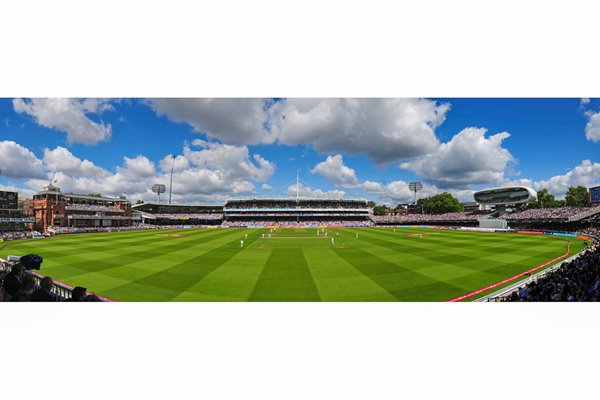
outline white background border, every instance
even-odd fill
[[[594,1],[418,1],[223,0],[218,2],[176,1],[19,1],[0,4],[0,97],[106,96],[111,97],[265,97],[599,97],[597,30],[600,10]],[[333,399],[432,398],[436,399],[579,398],[596,393],[598,306],[577,304],[202,304],[22,305],[3,303],[0,308],[4,338],[1,352],[3,371],[0,392],[3,398],[23,397],[108,399],[117,398],[169,399],[174,398],[243,399]]]

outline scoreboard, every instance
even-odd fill
[[[600,186],[592,188],[589,189],[590,197],[590,203],[593,205],[600,205]]]
[[[17,209],[18,209],[18,196],[17,192],[14,192],[0,191],[0,210]]]

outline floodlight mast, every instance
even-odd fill
[[[160,205],[160,195],[161,193],[165,193],[166,189],[166,186],[163,184],[157,184],[153,185],[151,190],[158,195],[158,202]]]
[[[409,189],[414,192],[414,203],[416,206],[417,202],[417,192],[421,190],[422,190],[423,186],[421,182],[411,182],[409,185]]]
[[[175,163],[175,157],[173,157],[173,161],[172,166],[170,173],[170,177],[169,198],[169,205],[171,205],[172,194],[173,176],[174,169]]]

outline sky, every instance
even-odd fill
[[[473,201],[473,192],[486,188],[525,184],[537,190],[545,188],[561,199],[569,187],[580,185],[591,187],[600,184],[600,101],[596,99],[512,99],[508,98],[362,99],[112,99],[2,98],[0,102],[0,190],[13,190],[30,197],[54,179],[63,192],[98,193],[108,196],[124,194],[133,201],[156,202],[156,195],[150,191],[153,184],[162,183],[169,187],[170,172],[173,167],[173,204],[221,204],[228,199],[261,196],[296,196],[296,174],[300,180],[299,191],[300,197],[363,198],[392,206],[413,201],[407,183],[417,181],[424,183],[420,198],[448,191],[463,201]]]

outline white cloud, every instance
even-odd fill
[[[88,118],[88,114],[99,114],[112,108],[109,103],[103,100],[95,99],[63,99],[59,98],[43,99],[34,99],[26,100],[17,98],[13,100],[13,107],[15,112],[27,114],[34,118],[39,125],[67,133],[67,139],[69,143],[81,143],[89,145],[110,139],[112,129],[110,124],[104,124],[102,121],[96,122]]]
[[[28,149],[20,145],[13,141],[0,141],[0,170],[2,170],[2,176],[13,178],[43,178],[46,176],[43,162],[35,156],[35,154]]]
[[[507,132],[503,132],[485,138],[486,128],[467,128],[452,138],[450,142],[442,144],[439,149],[425,156],[401,164],[399,168],[412,170],[424,179],[440,187],[465,187],[470,184],[483,184],[498,183],[505,180],[504,175],[507,166],[515,160],[508,150],[502,147],[503,141],[510,136]]]
[[[563,197],[566,193],[569,187],[574,186],[578,186],[591,187],[600,185],[600,163],[589,161],[591,160],[583,160],[580,165],[577,166],[563,175],[558,175],[554,176],[549,179],[536,182],[533,185],[536,190],[547,188],[549,192],[558,197]]]
[[[355,173],[355,170],[348,167],[344,164],[342,155],[338,155],[332,156],[328,156],[326,160],[316,165],[311,171],[313,173],[319,174],[337,185],[346,188],[355,188],[361,185]]]
[[[262,190],[269,191],[273,189],[273,187],[267,183],[263,183],[261,187]]]
[[[312,198],[335,199],[341,199],[345,197],[346,192],[338,190],[324,191],[320,189],[314,189],[309,187],[302,184],[298,184],[298,189],[294,183],[287,188],[287,192],[288,196],[292,197],[296,197],[297,192],[300,198]]]
[[[580,101],[580,107],[584,107],[588,105],[590,102],[590,98],[581,98]]]
[[[395,161],[425,154],[440,146],[434,131],[444,120],[450,106],[425,99],[289,99],[274,103],[260,99],[152,99],[148,102],[157,115],[167,117],[176,122],[187,123],[196,131],[230,145],[268,144],[276,142],[288,145],[307,144],[322,152],[342,152],[365,154],[379,163]]]
[[[184,156],[188,159],[190,163],[199,168],[206,168],[217,171],[225,177],[229,179],[247,179],[260,182],[264,182],[269,180],[275,172],[275,164],[256,154],[251,157],[247,146],[234,146],[200,140],[194,140],[192,145],[202,149],[198,151],[192,150],[188,145],[184,149]]]
[[[395,206],[399,204],[412,204],[414,201],[414,192],[410,191],[408,182],[400,180],[384,184],[373,181],[366,181],[362,184],[364,192],[378,196],[378,203],[382,203],[391,206]],[[475,191],[470,189],[448,189],[444,190],[429,184],[424,184],[422,190],[418,192],[416,199],[433,196],[447,191],[462,202],[467,202],[474,201],[473,195]]]
[[[47,149],[49,148],[44,149],[44,155],[43,160],[47,168],[54,172],[62,172],[69,176],[98,177],[106,176],[110,174],[108,171],[96,166],[90,160],[82,160],[74,156],[70,151],[63,147],[59,146],[53,150]]]
[[[210,137],[218,139],[227,144],[239,145],[254,144],[272,141],[262,125],[268,120],[268,113],[263,99],[207,99],[149,99],[150,106],[158,116],[165,116],[173,121],[189,124],[196,132],[205,133]]]
[[[149,177],[155,175],[155,167],[154,163],[144,156],[139,155],[133,158],[124,157],[124,160],[126,168],[117,167],[117,171],[123,173],[129,174],[138,177]]]
[[[594,142],[600,142],[600,112],[595,113],[591,112],[587,112],[588,121],[585,128],[585,132],[587,140]]]
[[[356,154],[365,154],[377,163],[384,163],[423,155],[436,149],[440,145],[434,131],[445,119],[445,115],[449,108],[449,104],[438,104],[434,101],[423,99],[288,99],[274,106],[272,125],[273,133],[280,143],[289,145],[304,144],[312,145],[319,152],[344,152]]]
[[[174,171],[181,171],[189,168],[189,161],[184,156],[180,155],[176,156],[176,157],[172,155],[168,155],[163,158],[160,162],[160,169],[164,172],[170,172],[172,167]]]

